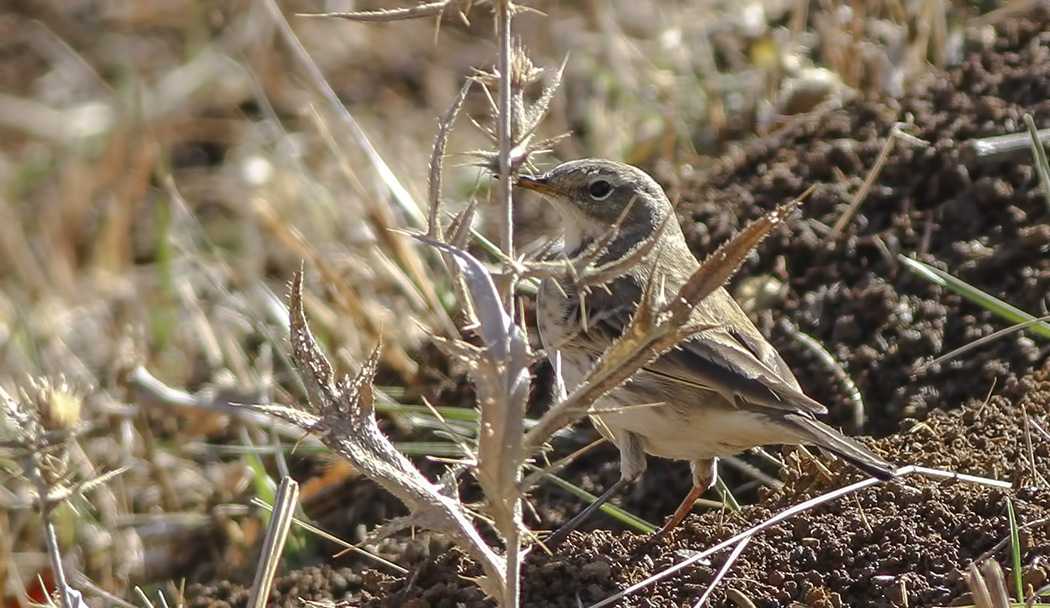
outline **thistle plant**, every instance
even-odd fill
[[[70,450],[81,416],[82,399],[64,379],[50,380],[43,378],[27,380],[14,397],[0,386],[0,419],[3,423],[3,440],[0,445],[14,457],[20,468],[16,473],[30,488],[32,505],[40,514],[52,572],[55,580],[57,599],[61,606],[71,608],[82,604],[79,593],[70,586],[54,521],[55,511],[64,501],[107,482],[123,471],[118,470],[84,480],[75,480],[72,475]]]

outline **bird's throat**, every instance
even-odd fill
[[[565,226],[563,239],[564,243],[564,247],[567,257],[573,257],[579,253],[586,245],[583,233],[578,223],[571,221],[566,221]]]

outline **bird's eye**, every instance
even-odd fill
[[[589,187],[589,192],[592,197],[597,200],[601,200],[604,199],[610,195],[613,189],[612,185],[607,181],[602,178],[591,183]]]

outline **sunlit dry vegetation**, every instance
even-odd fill
[[[493,109],[499,51],[492,5],[461,3],[435,17],[378,23],[299,14],[394,8],[377,2],[162,1],[133,3],[86,1],[42,3],[15,1],[0,7],[0,392],[9,414],[0,441],[0,593],[6,605],[22,605],[57,575],[49,545],[60,546],[67,580],[94,605],[143,602],[134,591],[181,600],[186,584],[231,580],[248,586],[269,515],[251,499],[271,501],[278,481],[287,474],[306,481],[302,494],[310,519],[332,522],[354,542],[405,511],[375,490],[353,490],[369,502],[348,506],[345,494],[362,473],[334,460],[317,439],[243,404],[303,404],[308,398],[289,348],[289,283],[302,268],[302,310],[338,377],[377,374],[372,400],[384,432],[435,481],[437,458],[463,456],[451,439],[476,433],[467,363],[447,340],[485,341],[484,327],[468,327],[467,294],[445,267],[454,257],[408,234],[429,231],[431,158],[440,123],[468,81],[474,82],[448,135],[438,220],[445,227],[472,204],[470,250],[496,271],[509,266],[476,236],[500,244],[501,214]],[[703,172],[744,137],[774,132],[795,116],[837,107],[856,97],[899,94],[958,60],[967,41],[1023,10],[1014,3],[995,11],[923,0],[895,2],[609,2],[529,3],[514,15],[513,38],[535,68],[525,103],[550,106],[532,141],[551,144],[529,158],[532,168],[583,156],[614,158],[649,168],[680,199],[676,185]],[[553,211],[528,198],[515,206],[516,250],[534,255],[558,228]],[[284,556],[292,566],[323,562],[332,547],[298,530]],[[422,542],[403,533],[369,548],[397,563]],[[387,567],[368,558],[350,558],[356,572]],[[515,516],[536,523],[529,506]]]

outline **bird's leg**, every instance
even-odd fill
[[[566,539],[568,534],[574,530],[597,510],[610,498],[625,486],[628,482],[627,478],[621,477],[618,481],[611,486],[592,503],[544,540],[544,544],[550,547],[556,546]]]
[[[657,537],[661,537],[676,527],[690,511],[698,498],[715,484],[717,480],[717,458],[692,461],[691,466],[693,472],[694,482],[693,487],[667,523],[657,532]]]
[[[566,539],[568,535],[603,505],[610,498],[617,493],[626,485],[638,479],[644,472],[646,465],[645,455],[639,438],[635,434],[627,432],[620,442],[621,462],[621,478],[604,492],[591,504],[544,540],[544,544],[549,547],[556,546]]]

